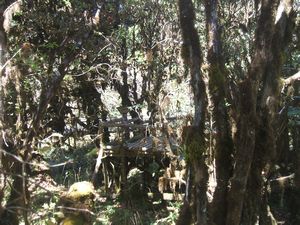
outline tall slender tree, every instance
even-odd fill
[[[207,217],[206,213],[207,205],[207,199],[206,195],[208,176],[207,168],[205,160],[205,152],[206,150],[204,134],[207,102],[207,98],[205,90],[205,86],[201,69],[201,65],[203,60],[197,31],[195,27],[195,15],[193,3],[189,0],[179,0],[178,4],[179,8],[179,17],[183,41],[182,52],[182,56],[190,71],[191,80],[191,84],[194,96],[194,119],[193,126],[186,128],[185,137],[184,136],[188,160],[190,164],[191,181],[190,186],[191,194],[187,192],[186,202],[182,211],[182,214],[177,224],[189,224],[186,219],[190,215],[183,215],[188,212],[185,207],[191,207],[191,211],[193,212],[195,224],[202,225],[207,224]]]
[[[227,211],[226,207],[218,207],[221,205],[227,205],[227,195],[229,183],[229,180],[232,174],[232,164],[233,142],[232,140],[230,122],[228,112],[228,107],[226,107],[226,93],[228,93],[228,73],[226,70],[222,54],[222,48],[221,31],[219,23],[219,19],[218,0],[207,0],[203,3],[205,4],[206,22],[207,44],[208,49],[207,58],[207,65],[205,69],[209,79],[209,92],[211,99],[213,120],[215,121],[215,129],[216,135],[215,142],[216,180],[217,184],[210,209],[210,220],[214,222],[214,224],[225,224],[225,219]]]

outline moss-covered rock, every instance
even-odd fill
[[[88,224],[83,216],[79,215],[72,215],[74,216],[70,216],[64,219],[60,224],[61,225],[88,225]]]
[[[78,182],[71,185],[65,197],[71,200],[76,201],[81,199],[93,197],[95,192],[95,190],[93,184],[90,182],[85,181],[81,182]]]
[[[62,225],[86,225],[90,224],[91,220],[92,220],[90,212],[93,206],[93,202],[95,195],[95,190],[93,184],[84,180],[83,182],[78,182],[71,185],[68,191],[61,197],[62,212],[65,217],[59,224]]]

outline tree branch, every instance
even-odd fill
[[[289,86],[294,84],[294,82],[299,81],[300,81],[300,71],[297,72],[297,73],[285,79],[284,80],[284,84],[285,86]]]

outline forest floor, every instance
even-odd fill
[[[170,225],[174,224],[178,216],[179,209],[181,204],[180,202],[167,202],[157,201],[145,203],[141,202],[137,202],[128,204],[125,204],[117,200],[110,200],[98,205],[101,216],[96,219],[98,225],[99,224],[106,225],[110,224],[139,225]]]
[[[166,201],[159,199],[154,200],[145,198],[129,198],[123,199],[119,196],[107,198],[101,191],[97,191],[97,196],[93,202],[93,206],[88,210],[90,220],[93,225],[170,225],[175,224],[179,211],[181,205],[181,201]],[[61,186],[50,188],[52,185],[52,181],[48,181],[48,185],[46,182],[41,186],[47,186],[47,191],[42,188],[36,189],[33,194],[32,203],[32,212],[30,222],[35,225],[54,225],[64,217],[62,213],[63,208],[61,198],[66,191],[66,188]]]
[[[74,163],[67,164],[61,167],[56,167],[52,168],[50,174],[40,174],[30,181],[31,201],[30,223],[36,225],[54,225],[64,218],[62,199],[72,184],[85,180],[89,181],[92,173],[95,156],[95,149],[91,146],[87,146],[74,150],[66,151],[66,149],[53,149],[45,151],[43,157],[47,163],[53,165],[69,161]],[[102,186],[95,189],[96,195],[91,206],[88,211],[89,217],[92,225],[170,225],[175,224],[179,211],[181,205],[181,201],[165,201],[158,197],[152,199],[147,197],[146,193],[142,194],[135,188],[132,188],[125,198],[118,193],[107,194]]]

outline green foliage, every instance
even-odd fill
[[[299,119],[300,115],[300,107],[289,107],[288,110],[288,116],[292,118],[294,117],[298,117]]]
[[[290,107],[292,106],[288,107],[288,113],[287,113],[289,118],[289,122],[290,126],[299,126],[300,124],[300,107]]]
[[[39,188],[35,191],[34,198],[33,200],[32,198],[32,208],[36,215],[40,215],[38,217],[36,216],[33,218],[31,222],[36,225],[51,225],[55,224],[60,214],[57,208],[57,204],[58,204],[60,198],[59,193],[55,193],[55,192],[51,193],[51,195],[43,190],[45,189],[39,189]]]
[[[124,193],[121,197],[127,200],[130,199],[130,201],[139,202],[139,203],[144,202],[146,195],[145,188],[144,190],[143,183],[143,171],[142,171],[137,168],[133,168],[128,172],[127,179],[126,187]]]
[[[64,0],[62,1],[66,7],[71,8],[72,6],[71,1],[69,0]]]
[[[54,42],[50,43],[45,43],[41,45],[41,48],[51,49],[55,49],[59,47],[58,43]]]
[[[59,183],[64,184],[67,186],[81,180],[87,180],[90,178],[92,171],[91,165],[93,165],[94,160],[97,154],[97,150],[94,145],[87,145],[77,149],[68,148],[70,149],[65,148],[68,146],[64,146],[60,148],[47,148],[43,154],[46,160],[47,160],[52,164],[58,164],[62,162],[71,161],[74,163],[70,164],[65,165],[67,166],[57,168],[53,168],[52,173],[55,174],[54,179]]]
[[[151,225],[163,225],[167,224],[174,225],[178,216],[180,207],[182,203],[180,202],[169,202],[165,205],[160,202],[154,202],[153,205],[147,205],[140,203],[133,204],[131,207],[127,207],[121,203],[117,201],[109,201],[102,204],[99,209],[101,212],[94,225],[110,225],[108,224],[117,225],[121,224],[124,225],[140,224]]]
[[[171,225],[176,224],[176,223],[179,213],[180,208],[182,204],[182,202],[170,202],[169,204],[169,208],[173,209],[171,210],[170,210],[167,216],[163,218],[159,219],[159,220],[152,223],[149,224],[151,225],[160,225],[169,224]]]
[[[98,150],[92,142],[97,135],[99,123],[103,120],[120,116],[116,107],[127,105],[130,110],[140,113],[140,117],[146,118],[159,109],[162,97],[162,90],[171,96],[171,104],[165,108],[166,115],[174,116],[191,113],[193,105],[189,89],[189,79],[184,76],[185,70],[179,57],[181,40],[179,31],[176,5],[173,0],[85,1],[75,0],[23,1],[22,10],[13,16],[13,23],[8,34],[8,46],[10,55],[17,54],[10,63],[17,65],[21,72],[20,81],[20,92],[17,90],[13,76],[9,73],[4,105],[8,127],[15,131],[15,125],[20,113],[22,122],[21,137],[13,142],[17,144],[25,142],[33,121],[38,112],[41,101],[40,94],[43,89],[48,96],[56,71],[66,64],[64,71],[66,75],[49,101],[45,116],[41,115],[42,120],[36,131],[36,140],[43,139],[60,127],[64,139],[73,140],[75,144],[62,143],[58,146],[44,146],[37,151],[51,164],[71,162],[59,167],[53,167],[51,171],[56,182],[67,187],[78,181],[90,179]],[[223,55],[226,67],[229,71],[230,92],[236,88],[246,73],[250,63],[257,17],[251,1],[247,4],[235,1],[222,1],[219,8],[222,33]],[[130,207],[124,203],[116,201],[101,203],[92,210],[97,213],[93,218],[101,224],[131,224],[137,221],[141,224],[174,224],[180,207],[176,203],[168,205],[173,211],[168,211],[164,205],[154,206],[137,201]],[[38,189],[33,195],[32,202],[34,211],[29,213],[37,218],[33,223],[38,225],[52,223],[58,212],[57,205],[58,197],[55,193],[51,197]],[[188,162],[199,159],[205,154],[207,148],[204,135],[195,135],[183,144],[183,154]],[[288,56],[280,55],[280,62],[287,60],[288,64],[283,72],[288,75],[299,68],[299,51],[294,49],[299,45],[295,37]],[[212,94],[218,93],[226,84],[223,72],[219,67],[210,67],[210,82]],[[196,26],[199,32],[202,48],[206,52],[206,42],[204,10],[200,2],[195,1],[197,15]],[[141,192],[141,171],[135,171],[128,179],[128,194],[138,199],[145,193]],[[298,107],[290,107],[288,113],[291,125],[299,124],[300,111]],[[153,161],[146,170],[154,177],[158,173],[159,165]],[[81,218],[70,217],[65,219],[64,224],[83,224]],[[87,144],[83,143],[82,136],[87,134],[91,135],[91,141]],[[97,10],[100,12],[98,24],[94,22]],[[174,131],[184,124],[182,121],[174,126]],[[233,105],[229,100],[223,104],[228,108]],[[32,144],[33,150],[38,147]],[[123,101],[127,96],[129,101]]]
[[[149,165],[146,169],[146,171],[150,173],[152,176],[153,178],[158,173],[160,168],[159,164],[154,161],[153,162],[149,164]]]

